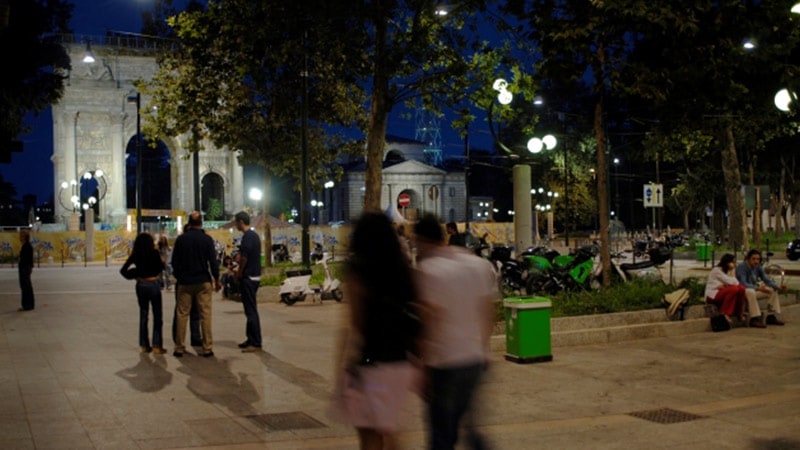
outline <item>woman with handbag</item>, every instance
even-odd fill
[[[403,256],[399,239],[389,219],[381,213],[365,213],[356,223],[350,242],[351,253],[347,265],[347,298],[350,305],[347,332],[342,351],[338,382],[333,407],[335,416],[354,426],[358,433],[361,449],[395,449],[393,434],[397,428],[403,406],[415,384],[417,371],[411,363],[419,330],[419,322],[413,303],[416,298],[409,262]]]
[[[713,304],[717,306],[729,325],[733,323],[732,316],[737,316],[743,321],[745,320],[744,307],[746,300],[745,293],[745,289],[732,274],[735,267],[735,256],[731,254],[724,254],[717,265],[711,270],[706,284],[705,295],[706,303]]]

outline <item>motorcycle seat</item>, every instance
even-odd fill
[[[635,263],[624,263],[620,265],[620,268],[625,271],[634,270],[639,270],[655,266],[656,264],[651,261],[642,261]]]

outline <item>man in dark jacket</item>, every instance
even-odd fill
[[[241,298],[246,318],[246,340],[239,345],[243,352],[260,352],[262,348],[262,340],[259,314],[257,308],[256,294],[260,283],[261,271],[261,242],[259,236],[250,226],[250,215],[243,211],[236,214],[235,219],[236,228],[243,233],[239,250],[239,270],[234,273],[240,287]]]
[[[21,247],[18,264],[19,276],[19,281],[22,295],[21,302],[21,307],[18,311],[29,311],[34,309],[34,296],[31,278],[34,263],[33,256],[33,250],[30,241],[29,230],[24,230],[20,232]]]
[[[219,277],[219,268],[214,243],[210,236],[206,235],[202,229],[202,217],[199,211],[193,211],[189,216],[187,230],[177,238],[173,250],[172,258],[173,272],[178,284],[177,323],[173,356],[182,357],[185,350],[184,342],[186,333],[187,321],[191,308],[192,302],[196,300],[200,311],[203,346],[202,357],[213,357],[211,319],[213,290],[218,292],[222,287]]]

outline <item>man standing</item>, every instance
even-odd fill
[[[493,326],[494,303],[499,297],[495,275],[490,263],[463,248],[445,245],[442,229],[436,217],[427,214],[415,226],[418,252],[417,277],[423,327],[423,337],[420,344],[421,354],[430,382],[428,404],[430,449],[453,449],[457,441],[460,421],[469,414],[474,395],[488,359],[489,340]],[[486,448],[482,437],[473,429],[469,429],[470,447],[477,449]]]
[[[243,352],[258,352],[262,350],[262,342],[259,317],[257,306],[256,294],[260,283],[261,271],[261,241],[257,234],[250,226],[250,217],[245,211],[235,214],[235,224],[237,229],[243,233],[240,244],[239,259],[239,269],[234,275],[239,283],[241,298],[246,318],[246,340],[239,345]]]
[[[34,309],[34,296],[31,278],[34,263],[33,256],[33,249],[30,243],[30,235],[28,230],[21,230],[20,235],[21,246],[18,263],[19,280],[21,291],[21,307],[18,311],[29,311]]]
[[[735,273],[738,280],[745,288],[745,293],[748,303],[748,309],[750,320],[750,326],[758,328],[765,328],[766,326],[761,319],[762,313],[758,304],[758,299],[767,299],[768,316],[766,318],[766,324],[777,325],[784,325],[783,321],[777,317],[781,312],[780,302],[778,296],[778,291],[786,291],[786,286],[778,285],[766,275],[761,265],[761,254],[758,250],[752,249],[746,255],[745,260],[737,265]]]
[[[212,309],[212,282],[214,283],[213,290],[218,291],[222,288],[219,278],[219,268],[214,243],[210,236],[206,235],[202,228],[202,217],[200,212],[194,210],[189,217],[186,231],[176,239],[172,255],[173,273],[177,280],[177,324],[175,338],[175,348],[173,353],[174,357],[182,357],[185,350],[184,342],[186,333],[187,322],[193,301],[197,302],[200,314],[202,333],[202,357],[213,357],[212,342],[211,315]]]

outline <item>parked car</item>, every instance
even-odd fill
[[[787,259],[794,261],[800,259],[800,239],[796,239],[787,244],[786,255]]]

